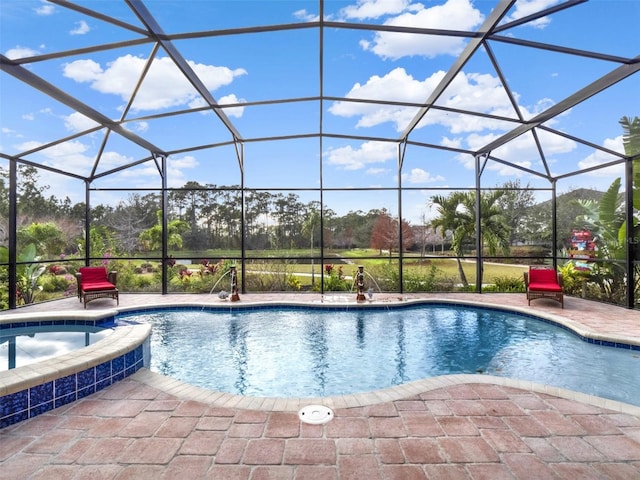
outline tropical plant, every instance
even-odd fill
[[[485,248],[490,256],[496,256],[500,250],[507,255],[509,250],[510,230],[502,214],[502,210],[498,202],[506,192],[499,189],[480,193],[479,212],[476,203],[476,192],[455,192],[446,197],[436,195],[431,198],[431,203],[436,206],[439,215],[432,223],[433,228],[440,228],[444,231],[449,230],[453,233],[452,248],[457,258],[459,275],[463,286],[468,287],[468,282],[461,263],[460,257],[464,256],[464,245],[476,236],[476,220],[479,214],[480,228],[480,245]]]
[[[38,264],[39,258],[36,254],[36,245],[32,243],[25,247],[17,256],[16,282],[17,298],[25,304],[32,304],[35,300],[36,294],[41,288],[38,284],[39,277],[43,274],[47,267]],[[9,257],[9,252],[7,246],[0,246],[0,263],[8,263]]]

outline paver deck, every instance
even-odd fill
[[[381,395],[333,401],[335,418],[322,426],[301,423],[296,410],[304,400],[273,401],[247,400],[248,408],[220,405],[221,395],[202,396],[202,389],[182,388],[173,392],[166,378],[144,369],[132,376],[80,401],[0,430],[0,476],[9,479],[200,479],[502,479],[640,479],[640,408],[510,380],[471,375],[438,378],[391,392],[392,401]],[[572,298],[566,299],[564,311],[554,301],[540,300],[529,309],[522,294],[450,294],[442,297],[508,306],[545,315],[562,316],[563,320],[602,338],[622,337],[636,343],[640,338],[640,312]],[[120,307],[201,302],[202,296],[176,295],[121,295]],[[35,306],[20,312],[79,310],[76,298]],[[241,302],[295,300],[301,297],[244,295]],[[86,310],[112,308],[109,299],[89,303]],[[320,301],[319,296],[309,296],[309,301]],[[405,300],[391,297],[379,301]]]

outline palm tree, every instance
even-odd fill
[[[308,213],[302,227],[302,233],[310,236],[311,260],[311,265],[312,287],[315,286],[315,270],[313,254],[314,248],[314,234],[316,230],[320,224],[320,214],[316,206],[312,205],[308,212]],[[319,203],[317,202],[311,202],[314,203]]]
[[[506,192],[500,189],[480,193],[480,211],[477,213],[476,196],[475,191],[465,192],[455,192],[446,197],[437,195],[431,198],[431,203],[437,206],[438,217],[431,223],[436,228],[441,227],[444,233],[448,230],[453,233],[452,248],[457,257],[460,279],[464,287],[469,286],[459,257],[464,257],[463,245],[470,239],[474,238],[476,234],[476,221],[478,214],[480,218],[480,246],[486,247],[490,256],[495,256],[501,249],[506,255],[509,251],[510,229],[502,214],[499,201]],[[476,281],[481,282],[481,277]]]
[[[453,235],[452,249],[456,255],[458,270],[461,282],[465,287],[469,285],[460,259],[463,255],[462,247],[465,239],[466,231],[461,222],[458,210],[462,203],[462,200],[465,194],[461,192],[455,192],[447,196],[437,195],[431,197],[430,206],[435,206],[439,216],[432,221],[432,227],[436,230],[440,227],[443,238],[445,237],[447,231],[451,231]]]

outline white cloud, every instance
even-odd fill
[[[38,55],[39,52],[30,48],[26,47],[17,46],[10,49],[5,52],[5,56],[10,59],[17,60],[15,59],[26,58]]]
[[[33,10],[37,15],[41,16],[45,16],[52,15],[55,11],[54,5],[48,2],[42,2],[40,6],[33,9]]]
[[[437,102],[437,105],[489,114],[516,118],[515,112],[498,77],[487,74],[469,73],[460,72]],[[344,97],[358,99],[391,100],[403,102],[422,103],[427,99],[445,75],[445,71],[438,71],[423,80],[415,79],[402,68],[397,68],[382,76],[371,76],[365,84],[356,83]],[[328,109],[331,114],[344,117],[360,117],[356,127],[370,127],[389,122],[394,123],[396,131],[401,132],[413,118],[419,108],[346,102],[336,102]],[[417,128],[436,124],[443,125],[455,134],[490,129],[503,131],[513,127],[513,123],[477,116],[468,115],[464,116],[453,113],[432,109],[421,121]]]
[[[188,105],[200,97],[186,78],[168,57],[154,59],[148,73],[143,82],[132,107],[133,111],[156,110]],[[76,81],[89,83],[93,89],[102,93],[118,95],[124,102],[128,100],[146,63],[146,59],[129,55],[125,55],[108,64],[104,67],[93,60],[78,60],[64,65],[64,75]],[[223,86],[228,85],[237,77],[248,73],[243,69],[232,69],[196,63],[190,60],[189,64],[211,92]]]
[[[305,9],[301,9],[294,12],[293,15],[295,18],[304,22],[308,22],[317,21],[319,20],[319,16],[316,14],[312,14]]]
[[[230,104],[235,104],[246,103],[246,99],[238,99],[235,94],[231,94],[219,98],[217,102],[221,105]],[[244,111],[244,107],[233,107],[229,108],[225,108],[223,111],[229,117],[234,117],[238,118],[242,117]]]
[[[396,15],[411,7],[410,0],[358,0],[356,5],[351,5],[346,7],[341,10],[340,14],[347,19],[353,19],[362,20],[376,18],[387,15]],[[417,4],[412,8],[423,8],[421,4]]]
[[[442,181],[446,179],[440,175],[432,175],[431,173],[420,168],[412,168],[410,173],[402,175],[403,182],[406,182],[412,184],[417,184],[430,183]]]
[[[63,116],[64,123],[67,130],[74,132],[79,132],[87,130],[95,127],[99,125],[99,124],[80,113],[75,112],[67,116]]]
[[[76,27],[69,32],[72,35],[83,35],[89,32],[90,28],[88,24],[83,20],[76,22]]]
[[[585,169],[598,166],[618,159],[605,152],[598,150],[594,150],[594,152],[578,162],[579,169]],[[608,138],[604,140],[603,145],[607,149],[624,154],[623,136],[622,135],[612,139]],[[595,176],[609,176],[613,174],[624,175],[624,163],[608,168],[589,172],[588,175]]]
[[[520,0],[515,4],[515,8],[511,14],[504,19],[503,23],[519,19],[536,13],[557,4],[561,3],[560,0]],[[543,17],[526,24],[535,28],[542,29],[549,25],[552,20],[548,17]]]
[[[438,36],[391,32],[377,32],[372,41],[361,41],[361,48],[370,51],[382,58],[397,59],[410,56],[423,56],[429,58],[433,58],[439,55],[458,55],[465,47],[467,40],[459,37]],[[473,5],[469,0],[448,0],[445,4],[426,8],[413,8],[413,11],[407,11],[385,21],[383,25],[468,31],[477,28],[484,21],[484,16]],[[384,0],[379,1],[384,4]]]
[[[356,149],[350,146],[326,150],[323,155],[327,160],[328,164],[336,166],[340,169],[347,170],[359,170],[370,164],[384,163],[390,160],[396,160],[398,155],[397,144],[389,142],[379,142],[372,141],[363,143]]]
[[[126,179],[126,184],[136,188],[158,188],[160,179],[157,167],[152,161],[145,164],[130,168],[118,173],[114,178],[122,183],[122,179]],[[196,168],[199,164],[196,158],[190,155],[182,157],[168,157],[167,161],[168,179],[168,187],[173,188],[182,187],[189,179],[183,170]]]

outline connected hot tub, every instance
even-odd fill
[[[7,316],[0,319],[0,331],[5,339],[8,352],[8,363],[16,362],[16,339],[28,332],[37,336],[38,332],[65,331],[81,331],[83,335],[98,334],[94,344],[87,339],[87,345],[56,356],[0,371],[0,428],[25,420],[72,402],[103,389],[134,373],[143,366],[148,366],[150,356],[149,347],[150,325],[115,321],[115,310],[92,318],[75,318],[68,314],[54,314],[38,319],[22,314]],[[99,331],[109,329],[108,334],[101,336]]]

